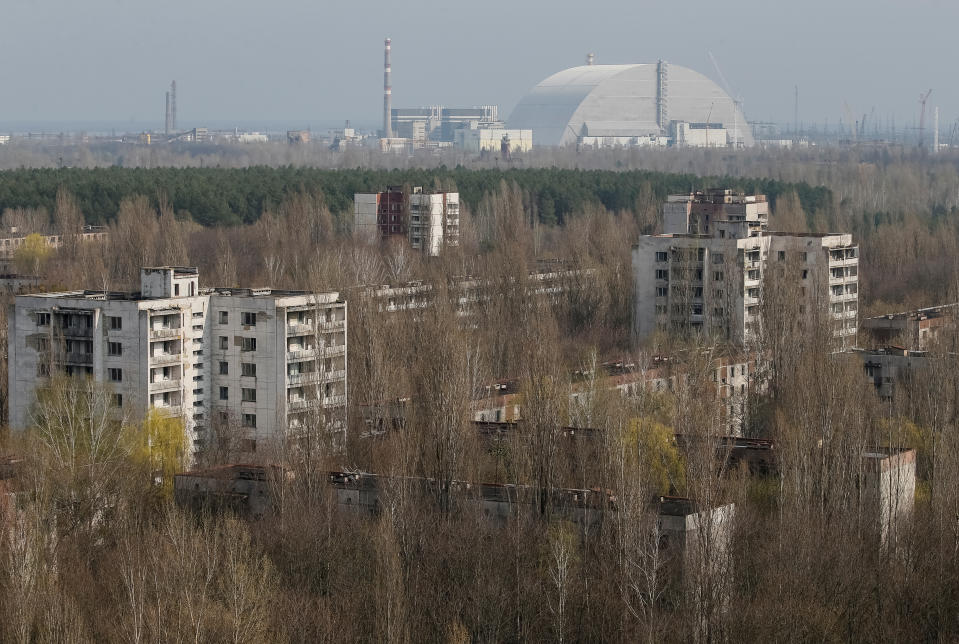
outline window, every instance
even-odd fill
[[[50,325],[51,318],[51,314],[47,312],[36,313],[36,324],[39,326],[46,326]]]
[[[122,394],[113,394],[113,403],[115,407],[122,407],[123,401],[123,399]]]
[[[50,372],[49,368],[49,364],[45,363],[38,363],[37,368],[37,375],[40,377],[48,377]]]
[[[113,356],[122,356],[122,343],[118,342],[108,342],[108,355]]]
[[[203,363],[194,363],[193,366],[194,369],[198,370],[202,370],[203,368]]]
[[[227,350],[229,346],[229,340],[227,336],[219,336],[219,350]]]
[[[204,377],[203,375],[197,375],[193,377],[193,381],[195,382],[199,382],[203,381]]]
[[[197,324],[193,325],[193,330],[196,331],[202,331],[203,329],[203,325],[201,324]]]
[[[808,253],[804,251],[800,253],[800,259],[803,263],[808,261]]]
[[[251,377],[256,377],[256,363],[242,363],[241,366],[242,372],[242,376]]]
[[[655,261],[658,262],[667,262],[668,260],[668,256],[667,252],[656,252],[655,257]]]
[[[229,316],[228,311],[220,311],[219,314],[219,323],[222,324],[228,324],[229,318]]]
[[[256,402],[256,389],[252,388],[242,388],[241,393],[241,398],[242,402]]]
[[[222,400],[229,400],[229,392],[228,387],[220,387],[219,390],[219,399]]]
[[[174,296],[179,296],[180,294],[180,285],[178,284],[174,284]]]
[[[669,278],[668,274],[668,270],[663,269],[661,270],[656,270],[656,279],[659,280],[668,280]]]
[[[667,306],[665,305],[658,305],[660,304],[656,305],[656,313],[660,315],[665,315],[667,312]]]
[[[243,337],[242,340],[242,351],[247,352],[256,350],[256,338]]]
[[[256,326],[256,312],[242,312],[242,324],[245,326]]]
[[[198,388],[193,390],[193,395],[203,395],[204,391],[204,389],[202,388]]]
[[[805,269],[801,271],[801,279],[807,279],[808,277],[808,270]]]
[[[225,361],[219,361],[219,375],[229,375],[229,363]]]
[[[117,316],[108,316],[109,326],[110,330],[122,330],[122,318]]]
[[[724,279],[724,272],[722,271],[714,271],[713,276],[713,281],[723,281]]]
[[[109,380],[115,382],[122,382],[122,369],[118,368],[110,368],[108,371],[109,376]]]
[[[242,418],[242,422],[244,427],[255,428],[256,426],[256,414],[243,414]]]
[[[201,311],[196,311],[198,312],[193,312],[192,316],[194,319],[203,317],[203,312]]]
[[[785,261],[785,251],[778,251],[777,256],[778,261]]]
[[[668,289],[665,287],[657,287],[656,292],[657,290],[657,297],[666,297],[668,294]]]

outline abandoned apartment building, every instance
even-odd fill
[[[140,292],[75,291],[16,296],[8,326],[10,424],[17,431],[31,424],[31,410],[38,392],[54,375],[87,376],[107,386],[117,415],[137,421],[153,408],[182,419],[194,452],[203,448],[212,422],[226,422],[241,429],[245,451],[255,451],[257,442],[280,440],[319,428],[336,433],[345,432],[347,324],[347,305],[336,292],[317,293],[247,288],[200,288],[197,268],[159,267],[140,269]]]

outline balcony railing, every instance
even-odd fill
[[[150,390],[154,392],[180,389],[182,383],[181,379],[174,379],[158,379],[150,383]]]
[[[314,334],[314,327],[309,324],[289,324],[287,327],[287,332],[288,336],[309,335]]]
[[[182,359],[182,355],[178,353],[165,353],[161,354],[155,354],[150,356],[150,363],[154,365],[173,364],[180,362]]]
[[[345,354],[346,346],[344,343],[343,345],[327,346],[322,349],[322,353],[323,357],[330,357],[337,356]]]
[[[300,349],[298,350],[292,350],[287,352],[287,360],[296,360],[313,359],[317,357],[317,349]]]
[[[323,397],[323,406],[329,407],[342,406],[346,404],[346,395],[336,395],[334,396]]]
[[[86,337],[88,338],[93,336],[93,332],[92,327],[80,326],[64,326],[62,327],[57,327],[56,331],[64,336],[77,337]]]
[[[183,409],[181,405],[170,405],[154,404],[153,408],[174,417],[182,416],[183,412]]]
[[[167,339],[179,337],[182,330],[181,328],[156,328],[150,330],[150,339]]]
[[[68,364],[93,365],[93,353],[69,352],[64,355],[64,363]]]

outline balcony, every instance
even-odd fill
[[[184,357],[178,353],[162,353],[150,356],[150,364],[155,365],[163,365],[179,363]]]
[[[158,340],[178,338],[182,330],[181,328],[155,328],[150,330],[150,340]]]
[[[314,359],[317,357],[317,349],[300,349],[298,350],[292,350],[287,352],[287,361],[296,361]]]
[[[297,400],[292,400],[288,401],[288,411],[302,411],[319,406],[319,400],[299,399]]]
[[[321,349],[322,355],[324,357],[333,357],[341,355],[345,355],[346,347],[345,343],[344,345],[327,346]]]
[[[152,406],[152,408],[160,411],[172,417],[178,417],[182,416],[183,412],[182,406],[178,405],[170,405],[156,404]]]
[[[155,393],[165,391],[180,390],[182,381],[179,379],[159,379],[150,383],[150,391]]]
[[[344,406],[346,403],[346,395],[337,395],[333,396],[323,397],[323,407],[331,407]]]
[[[73,337],[92,338],[93,334],[93,330],[92,327],[80,326],[66,326],[62,327],[57,327],[55,332],[67,337]]]
[[[325,331],[330,331],[341,330],[344,326],[346,320],[333,320],[335,321],[323,322],[317,325],[319,329]]]
[[[297,336],[310,335],[314,334],[315,330],[313,326],[309,324],[291,324],[287,326],[287,333],[288,337]]]
[[[323,373],[318,371],[314,372],[288,374],[287,379],[288,385],[315,384],[321,382],[323,379]]]
[[[63,360],[64,364],[93,365],[93,353],[69,352],[64,355]]]

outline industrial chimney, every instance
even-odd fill
[[[391,112],[391,39],[386,37],[385,42],[384,75],[384,125],[383,130],[385,139],[392,139]]]
[[[165,113],[165,135],[169,136],[172,130],[171,117],[171,96],[168,90],[165,97],[166,102]]]
[[[587,54],[586,59],[586,63],[589,67],[590,66],[594,65],[595,57],[594,53],[591,52]]]
[[[177,128],[177,119],[176,86],[176,82],[175,80],[171,82],[170,97],[170,119],[171,129],[174,133]]]

